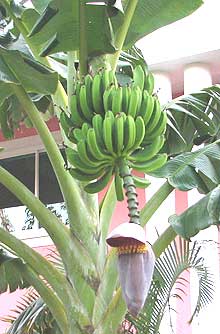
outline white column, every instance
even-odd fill
[[[172,86],[171,81],[168,74],[165,72],[154,72],[155,83],[155,87],[154,91],[157,95],[162,105],[166,103],[171,100],[172,100]]]
[[[191,64],[185,67],[184,72],[184,94],[189,94],[200,90],[204,88],[212,85],[212,79],[207,65],[198,63],[194,63],[196,64]]]

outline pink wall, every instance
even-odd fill
[[[181,284],[183,281],[179,283],[176,284],[177,294],[181,295],[181,299],[177,298],[176,303],[176,333],[181,334],[190,334],[192,333],[192,329],[188,322],[191,317],[191,313],[190,292],[190,273],[189,271],[185,271],[181,276],[181,277],[186,280],[184,282],[184,286]],[[175,208],[176,214],[179,214],[186,210],[188,206],[188,196],[186,192],[184,192],[176,190],[175,193]],[[184,293],[180,291],[183,289]]]
[[[1,320],[1,318],[7,316],[14,313],[11,311],[16,308],[16,304],[17,302],[20,298],[25,293],[26,289],[22,290],[18,290],[12,293],[4,293],[0,295],[0,334],[4,334],[9,325],[5,322]],[[35,247],[34,249],[36,250],[43,255],[46,256],[50,253],[50,249],[54,249],[54,246],[45,246],[41,247]]]

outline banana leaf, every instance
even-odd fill
[[[25,265],[21,259],[16,257],[13,257],[8,254],[2,249],[0,249],[0,293],[6,292],[8,289],[10,292],[14,292],[17,288],[23,289],[29,287],[30,285],[26,279],[24,275],[22,275],[23,270],[23,266]]]
[[[57,87],[58,81],[58,76],[55,72],[43,65],[24,54],[23,54],[18,51],[14,50],[8,50],[0,46],[0,82],[11,85],[22,85],[24,89],[28,92],[32,92],[44,94],[51,94],[55,93]]]
[[[31,34],[31,42],[40,47],[43,56],[59,51],[79,50],[79,16],[78,1],[70,2],[67,0],[60,2],[56,0],[50,2],[48,1],[34,1],[35,8],[41,12],[41,16],[35,15],[35,24]],[[137,5],[136,10],[127,35],[124,48],[128,48],[141,38],[161,27],[176,21],[190,14],[202,5],[202,0],[185,0],[181,2],[174,0],[161,0],[156,3],[152,0],[140,0]],[[121,7],[121,2],[125,9],[129,1],[105,1],[108,6],[100,6],[94,1],[87,1],[87,9],[88,47],[90,55],[105,53],[111,53],[115,51],[113,44],[114,36],[121,26],[123,18],[122,13],[117,9]],[[29,10],[22,16],[22,20],[27,23],[33,15],[33,10]],[[110,14],[111,23],[110,27],[106,14],[106,8],[108,14]],[[99,38],[95,38],[97,30],[99,33]],[[74,12],[74,16],[69,16]]]
[[[220,165],[220,144],[219,140],[211,144],[209,144],[198,150],[193,152],[188,152],[181,154],[170,160],[161,168],[150,174],[156,177],[167,178],[168,182],[174,187],[183,191],[187,191],[196,188],[202,193],[208,193],[212,189],[216,187],[220,182],[219,163]]]
[[[32,9],[26,9],[22,14],[21,19],[28,28],[30,33],[29,38],[31,44],[38,48],[41,55],[44,56],[57,52],[64,51],[78,50],[79,48],[80,29],[79,14],[79,0],[75,1],[63,0],[62,2],[55,0],[50,2],[40,16],[36,10]],[[112,34],[112,29],[108,17],[108,6],[100,6],[99,4],[95,4],[91,1],[86,6],[86,23],[88,38],[88,52],[90,56],[98,55],[104,53],[112,53],[116,50],[113,43],[114,37]],[[120,22],[121,24],[122,15],[120,11],[115,7],[113,21],[120,15]],[[97,38],[97,30],[99,33],[99,38]],[[45,6],[43,5],[41,9]]]
[[[169,218],[169,222],[176,233],[186,239],[189,239],[197,234],[201,230],[203,230],[213,225],[220,226],[220,187],[218,186],[209,193],[194,205],[190,207],[181,214],[179,215],[173,215]]]
[[[215,85],[205,89],[200,92],[182,96],[175,99],[162,107],[166,110],[168,117],[168,123],[167,130],[165,135],[167,140],[163,148],[163,150],[171,156],[187,151],[191,151],[194,144],[199,145],[205,143],[211,142],[218,139],[219,125],[219,119],[220,115],[219,110],[219,85]]]
[[[132,46],[136,41],[145,36],[151,33],[159,28],[169,24],[183,18],[188,15],[192,13],[203,4],[203,0],[186,0],[182,1],[170,0],[139,0],[130,26],[128,32],[125,43],[124,48],[126,49]],[[122,3],[124,8],[125,8],[129,0],[123,0]]]

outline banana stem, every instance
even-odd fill
[[[44,301],[46,303],[58,325],[61,331],[65,333],[67,332],[69,326],[63,303],[61,301],[55,294],[52,289],[47,286],[39,276],[30,267],[30,266],[22,264],[21,273],[29,283],[38,292]]]
[[[117,63],[122,49],[124,44],[125,39],[127,35],[128,30],[132,20],[136,7],[138,3],[138,0],[128,0],[127,3],[124,13],[124,21],[119,30],[116,34],[115,41],[115,46],[118,51],[114,53],[115,54],[109,56],[109,60],[112,68],[114,72],[116,69]]]
[[[47,152],[55,173],[64,198],[66,204],[70,225],[73,232],[80,240],[84,240],[85,232],[84,222],[90,219],[89,212],[83,199],[80,193],[80,190],[76,182],[67,171],[65,168],[65,164],[63,158],[55,141],[46,124],[42,118],[38,110],[33,103],[24,89],[20,86],[13,85],[14,91],[20,102],[23,105],[24,109],[30,118],[38,132],[43,142]]]
[[[79,24],[80,28],[79,45],[79,63],[80,75],[80,79],[87,74],[88,68],[88,53],[87,38],[87,34],[86,27],[87,29],[86,18],[86,4],[85,0],[81,0],[79,6]]]
[[[142,226],[146,225],[146,224],[150,219],[156,211],[164,201],[174,189],[168,182],[167,180],[155,193],[145,205],[143,208],[140,213],[140,221]]]
[[[71,51],[67,53],[67,59],[68,69],[67,86],[68,104],[70,110],[70,102],[71,96],[74,92],[74,84],[76,76],[75,61],[76,57],[76,53],[75,51]]]
[[[140,217],[138,208],[139,202],[138,204],[137,196],[136,187],[134,183],[130,168],[125,160],[121,160],[119,163],[119,171],[120,175],[123,180],[123,185],[126,192],[127,201],[130,220],[129,222],[131,223],[135,223],[140,225]]]
[[[26,262],[29,266],[35,270],[35,272],[44,277],[57,294],[61,300],[65,303],[70,300],[71,291],[72,289],[68,282],[62,273],[53,265],[41,255],[23,242],[15,237],[11,234],[0,227],[0,241],[8,247],[13,251]]]

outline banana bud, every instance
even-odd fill
[[[132,223],[124,223],[115,228],[109,235],[106,241],[110,246],[118,248],[118,268],[119,278],[122,290],[122,294],[127,306],[129,312],[136,317],[144,305],[150,286],[154,270],[155,258],[152,248],[145,240],[145,233],[143,228],[139,225]]]

